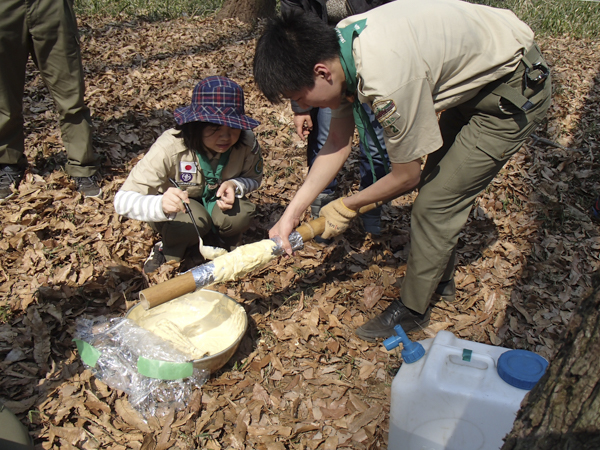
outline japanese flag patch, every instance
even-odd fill
[[[187,173],[192,174],[197,172],[197,170],[195,162],[190,162],[180,161],[180,172],[183,173]]]

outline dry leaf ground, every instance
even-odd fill
[[[39,448],[182,449],[285,449],[386,448],[390,384],[401,362],[398,354],[355,338],[352,331],[397,296],[409,245],[409,215],[414,193],[397,199],[384,209],[384,232],[380,239],[365,235],[358,224],[330,247],[311,242],[293,258],[281,259],[235,283],[215,287],[243,304],[252,324],[236,356],[192,397],[187,409],[144,423],[130,406],[125,395],[100,383],[82,366],[72,341],[75,319],[80,316],[121,315],[136,301],[138,290],[176,275],[182,268],[169,265],[147,279],[140,269],[155,239],[147,225],[115,215],[112,198],[133,165],[163,131],[172,125],[172,109],[187,103],[195,82],[211,74],[225,74],[243,85],[248,113],[263,122],[257,132],[266,158],[264,186],[251,197],[259,206],[257,220],[245,237],[246,244],[263,238],[306,174],[303,145],[294,135],[288,106],[271,107],[254,88],[251,71],[256,32],[234,21],[184,20],[151,23],[85,18],[79,20],[89,103],[94,115],[96,149],[103,159],[103,199],[83,199],[59,167],[66,161],[52,103],[36,69],[29,67],[25,97],[26,143],[30,167],[16,197],[1,206],[2,227],[0,242],[0,396],[28,427]],[[435,305],[431,326],[410,336],[421,340],[444,328],[465,339],[509,347],[531,349],[551,359],[560,344],[561,332],[599,265],[600,238],[597,225],[589,219],[588,208],[600,191],[598,171],[600,107],[600,43],[565,38],[540,40],[556,79],[554,102],[548,121],[536,134],[565,148],[541,140],[530,140],[480,198],[460,239],[457,279],[460,302]],[[356,169],[350,163],[340,179],[340,192],[356,188]]]

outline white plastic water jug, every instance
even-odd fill
[[[411,343],[400,327],[396,327],[397,337],[390,338],[383,343],[391,350],[386,342],[392,340],[396,347],[401,341],[408,354],[402,353],[404,361],[392,383],[388,450],[499,450],[503,444],[503,438],[511,429],[522,399],[545,372],[548,362],[537,354],[522,350],[513,350],[459,339],[449,332],[441,331],[432,339]]]

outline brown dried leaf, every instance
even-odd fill
[[[371,309],[381,298],[385,290],[384,286],[375,285],[371,285],[364,288],[364,293],[363,302],[367,309]]]
[[[376,419],[381,413],[384,408],[380,405],[374,405],[369,409],[358,415],[350,425],[348,429],[351,433],[355,433],[359,430],[364,427],[372,421]]]
[[[117,399],[115,402],[115,410],[118,415],[129,425],[141,431],[146,433],[150,433],[151,431],[149,427],[139,412],[133,408],[127,400]]]

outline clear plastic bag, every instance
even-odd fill
[[[135,324],[132,320],[125,318],[117,318],[109,319],[102,316],[93,319],[79,318],[76,322],[76,329],[74,338],[83,361],[93,372],[95,376],[112,388],[118,389],[128,394],[130,404],[145,417],[162,415],[172,408],[179,410],[185,408],[187,399],[191,398],[192,390],[203,385],[210,376],[208,371],[194,368],[188,357],[177,350],[168,342]]]

